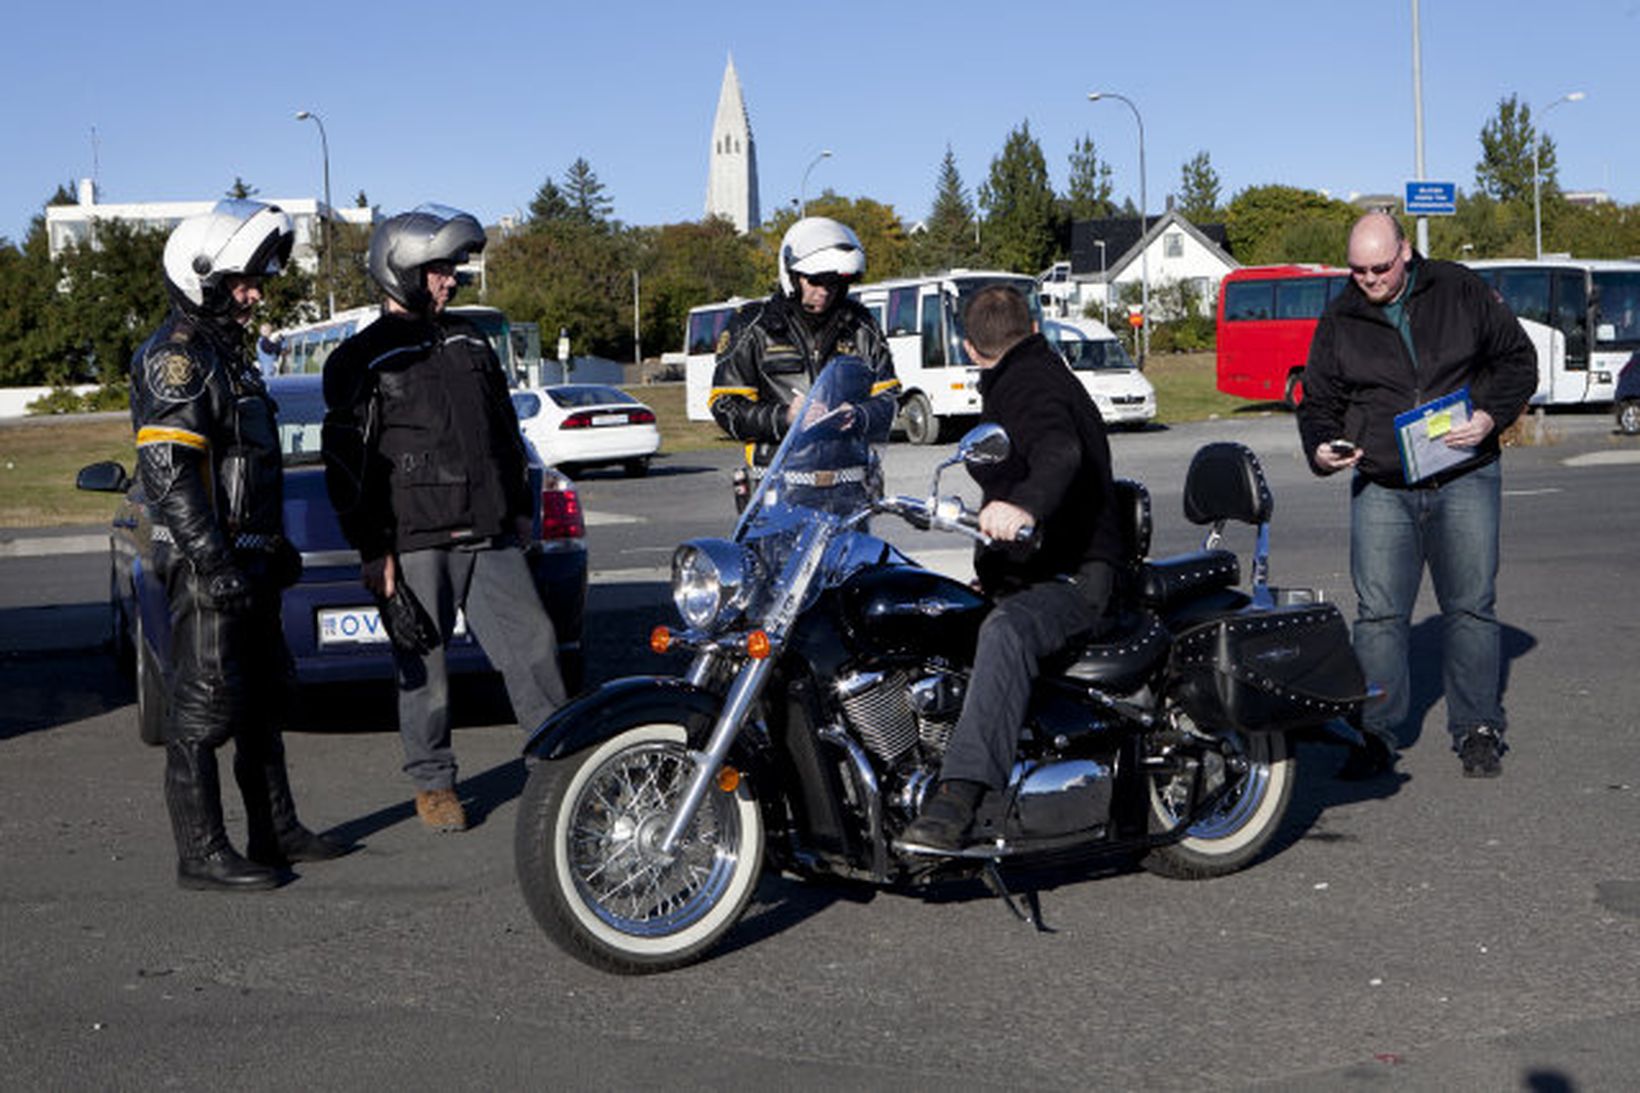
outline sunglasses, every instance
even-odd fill
[[[1358,277],[1363,277],[1369,274],[1376,276],[1382,276],[1391,271],[1400,259],[1400,255],[1398,254],[1388,261],[1370,266],[1360,266],[1352,264],[1348,267],[1351,273]]]

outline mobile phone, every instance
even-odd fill
[[[1327,446],[1332,454],[1345,459],[1356,452],[1357,446],[1353,443],[1344,439],[1329,441]]]

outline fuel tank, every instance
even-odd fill
[[[965,665],[971,661],[979,627],[991,606],[990,600],[957,580],[911,565],[890,565],[868,569],[852,576],[838,590],[839,612],[847,642],[856,653],[884,655],[940,656]]]

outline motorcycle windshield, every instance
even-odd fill
[[[843,521],[868,508],[878,488],[880,460],[875,446],[887,442],[895,410],[892,393],[873,394],[874,379],[871,367],[857,356],[834,356],[816,378],[802,402],[794,424],[765,471],[737,527],[735,538],[739,541],[792,529],[818,517],[830,521]]]

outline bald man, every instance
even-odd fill
[[[1366,746],[1352,753],[1339,774],[1349,780],[1376,777],[1393,768],[1401,725],[1409,716],[1409,622],[1426,567],[1443,614],[1443,673],[1448,729],[1465,777],[1497,777],[1504,751],[1500,628],[1495,611],[1501,484],[1499,433],[1516,419],[1537,387],[1536,354],[1517,320],[1500,298],[1466,266],[1418,256],[1395,218],[1376,211],[1358,219],[1349,234],[1347,253],[1351,281],[1321,316],[1308,359],[1297,423],[1311,468],[1318,476],[1351,470],[1351,572],[1358,603],[1353,644],[1368,679],[1386,692],[1363,713]],[[1409,483],[1394,428],[1395,415],[1468,386],[1472,407],[1467,420],[1429,431],[1431,441],[1453,450],[1460,460],[1436,474]]]

